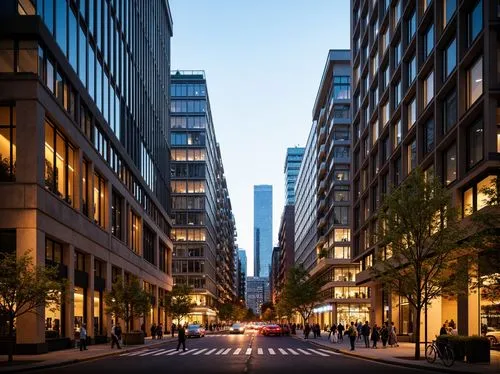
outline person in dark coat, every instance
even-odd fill
[[[380,337],[379,329],[378,328],[377,324],[374,324],[371,335],[371,339],[373,342],[372,348],[377,348],[377,343]]]
[[[183,326],[180,326],[178,330],[178,340],[177,351],[179,350],[181,343],[183,347],[183,351],[187,350],[186,349],[185,344],[186,337],[185,334],[185,330]]]

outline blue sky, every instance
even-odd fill
[[[249,276],[253,274],[253,184],[273,184],[273,243],[277,241],[277,233],[284,202],[284,161],[287,147],[305,145],[312,120],[312,109],[329,49],[349,49],[349,0],[169,0],[174,22],[171,55],[173,70],[205,70],[216,136],[220,146],[238,234],[237,243],[247,252]]]

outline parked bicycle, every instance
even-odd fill
[[[449,344],[450,343],[438,343],[434,339],[431,344],[427,345],[425,352],[426,361],[430,363],[435,363],[437,357],[439,357],[443,363],[445,367],[451,367],[454,363],[455,359],[454,358],[454,353]]]

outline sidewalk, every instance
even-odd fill
[[[470,364],[463,362],[455,362],[451,368],[446,368],[438,358],[434,364],[429,364],[425,359],[424,346],[421,347],[421,360],[416,362],[413,358],[415,345],[412,343],[399,343],[399,347],[394,347],[382,348],[382,344],[379,340],[377,349],[365,348],[364,340],[356,340],[355,351],[350,351],[349,337],[345,336],[343,342],[335,343],[328,342],[328,332],[322,332],[322,336],[318,338],[314,339],[311,333],[308,341],[313,344],[329,348],[346,355],[381,362],[426,370],[454,373],[500,373],[500,352],[491,350],[491,364]],[[298,330],[295,338],[303,340],[303,332]]]
[[[0,355],[0,373],[4,373],[23,372],[36,369],[47,368],[62,366],[73,363],[82,362],[110,356],[117,355],[150,347],[169,342],[174,342],[178,338],[165,335],[163,340],[154,340],[146,336],[144,345],[136,345],[122,346],[122,349],[115,348],[111,349],[110,343],[108,344],[89,345],[87,351],[80,351],[79,348],[75,348],[51,352],[39,355],[15,355],[13,364],[8,365],[7,361],[8,357],[5,355]]]

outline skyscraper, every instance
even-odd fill
[[[192,300],[197,304],[187,318],[189,322],[211,323],[215,319],[217,305],[234,300],[236,296],[235,274],[237,270],[235,236],[235,225],[228,193],[220,149],[215,136],[215,131],[210,110],[210,105],[204,71],[174,71],[171,76],[171,161],[172,213],[174,220],[172,235],[174,246],[173,276],[176,284],[186,284],[193,287]]]
[[[272,252],[273,248],[272,243],[272,185],[255,185],[254,188],[254,276],[259,277],[268,277],[270,269]]]
[[[142,320],[148,329],[150,323],[168,323],[160,299],[172,286],[171,268],[172,246],[169,236],[171,221],[169,217],[169,165],[168,156],[170,41],[172,33],[172,20],[167,0],[150,0],[146,8],[131,1],[80,1],[52,0],[34,1],[0,0],[0,76],[0,193],[2,200],[0,211],[0,242],[9,242],[11,247],[2,249],[22,253],[29,249],[36,265],[56,265],[69,283],[59,310],[50,305],[18,318],[15,325],[30,327],[17,329],[16,338],[22,352],[44,352],[67,346],[59,342],[71,342],[78,328],[86,322],[88,336],[105,341],[111,330],[111,317],[104,312],[104,295],[119,278],[125,280],[136,278],[150,295],[153,303],[150,313]],[[135,322],[131,329],[139,329],[140,323]]]
[[[291,205],[295,204],[295,187],[300,167],[304,154],[305,148],[301,147],[295,147],[291,148],[288,148],[287,151],[284,169],[285,179],[285,205]]]

